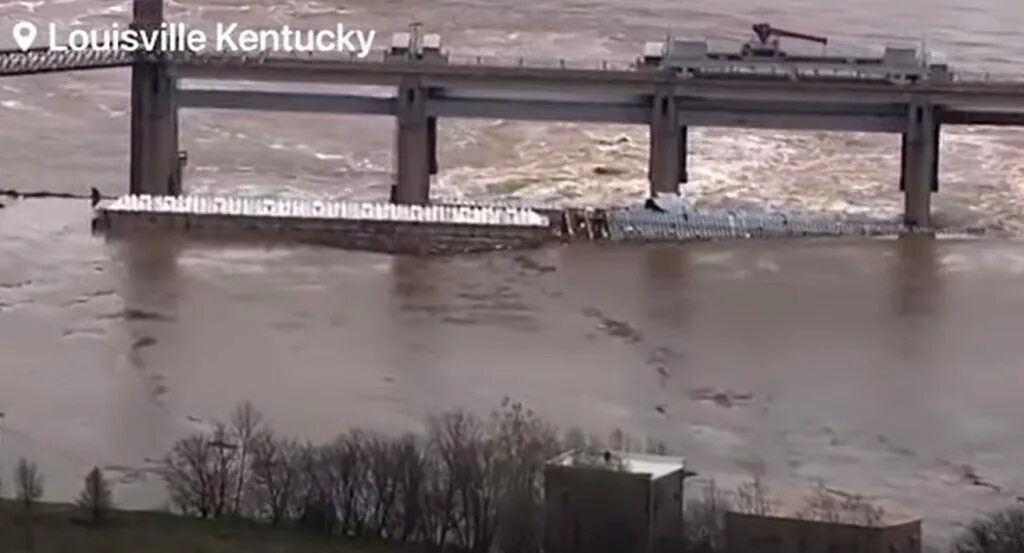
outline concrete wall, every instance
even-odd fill
[[[649,515],[652,500],[649,476],[596,468],[568,467],[549,465],[545,469],[545,553],[650,553],[652,521]]]
[[[683,496],[683,485],[684,479],[683,470],[673,473],[653,481],[652,486],[653,549],[657,553],[681,552],[684,543]]]
[[[726,516],[726,536],[729,553],[921,553],[921,525],[919,521],[881,527],[868,527],[846,524],[829,523],[788,518],[758,516],[729,512]]]
[[[403,254],[446,254],[537,247],[556,238],[551,229],[540,227],[524,227],[489,225],[459,225],[325,219],[295,219],[182,214],[119,212],[100,212],[93,226],[114,235],[127,236],[150,232],[179,232],[203,238],[250,240],[279,240],[305,242],[351,249]]]

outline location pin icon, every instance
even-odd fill
[[[23,51],[27,51],[33,44],[37,36],[38,30],[36,26],[32,23],[27,21],[23,21],[16,24],[13,28],[13,37],[16,43]]]

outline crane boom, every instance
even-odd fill
[[[824,37],[794,32],[776,28],[766,23],[759,23],[752,26],[755,33],[762,44],[768,44],[769,39],[773,37],[785,37],[798,39],[827,45],[828,39]]]

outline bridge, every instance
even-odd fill
[[[1024,125],[1024,80],[983,78],[951,73],[942,78],[900,83],[866,78],[856,73],[841,75],[797,75],[786,70],[753,72],[738,64],[724,64],[695,76],[675,71],[609,64],[583,66],[562,62],[541,66],[518,60],[502,63],[479,58],[396,56],[380,51],[366,58],[178,53],[72,52],[37,49],[0,52],[0,77],[67,71],[130,67],[132,71],[130,192],[139,195],[180,195],[184,154],[179,152],[178,115],[181,109],[227,109],[374,115],[393,118],[397,122],[396,177],[391,200],[401,204],[429,204],[431,176],[437,173],[437,119],[445,117],[631,124],[648,126],[650,134],[649,179],[651,193],[675,193],[687,179],[688,128],[695,126],[892,133],[902,136],[900,188],[904,197],[904,222],[911,227],[929,227],[931,195],[939,190],[938,160],[941,129],[943,125]],[[362,94],[184,87],[191,80],[375,85],[394,88],[395,94],[384,97]],[[134,26],[154,30],[164,21],[163,0],[134,0]]]

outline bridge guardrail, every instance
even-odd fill
[[[374,51],[362,59],[353,53],[334,55],[303,53],[277,53],[263,52],[247,54],[196,53],[142,54],[116,50],[56,51],[38,48],[24,52],[11,50],[0,51],[0,75],[80,69],[94,67],[112,67],[126,65],[142,60],[168,59],[173,62],[194,64],[257,65],[268,62],[286,60],[307,60],[315,62],[346,61],[353,62],[382,63],[390,60],[385,50]],[[441,59],[409,60],[415,63],[430,65],[439,63],[461,67],[470,66],[516,68],[625,71],[637,70],[636,63],[623,60],[584,60],[480,55],[447,53]],[[703,76],[762,76],[800,80],[804,78],[839,78],[862,79],[876,78],[887,73],[886,69],[842,68],[808,68],[730,64],[718,66],[712,64],[698,68]],[[948,82],[967,84],[1016,85],[1024,84],[1024,76],[1005,73],[956,71],[949,73]]]
[[[626,60],[566,59],[480,55],[450,53],[443,56],[443,60],[418,60],[425,65],[440,63],[458,67],[472,66],[514,68],[626,71],[637,70],[637,64]],[[885,76],[892,71],[882,68],[873,69],[857,68],[807,68],[749,65],[701,66],[700,71],[702,75],[734,76],[761,76],[792,79],[813,78],[875,79]],[[385,51],[377,50],[362,59],[354,54],[330,56],[320,54],[300,53],[284,54],[280,53],[228,54],[173,54],[175,59],[197,63],[257,64],[269,61],[292,59],[318,62],[343,60],[355,62],[382,63],[390,59]],[[950,72],[952,82],[972,83],[1011,84],[1024,83],[1024,75],[972,72]]]
[[[69,68],[100,67],[108,67],[128,65],[134,62],[135,58],[133,54],[125,52],[100,50],[70,51],[30,50],[26,52],[5,52],[0,55],[0,74],[9,73],[15,74],[36,72],[59,71]]]
[[[972,72],[958,71],[951,74],[953,82],[972,83],[989,83],[993,84],[1010,83],[1024,83],[1024,75],[1017,75],[1006,73],[978,72]]]
[[[450,65],[467,65],[505,67],[516,67],[546,69],[604,70],[620,71],[635,69],[635,63],[622,60],[591,60],[556,58],[512,57],[483,55],[449,54],[445,57]]]

